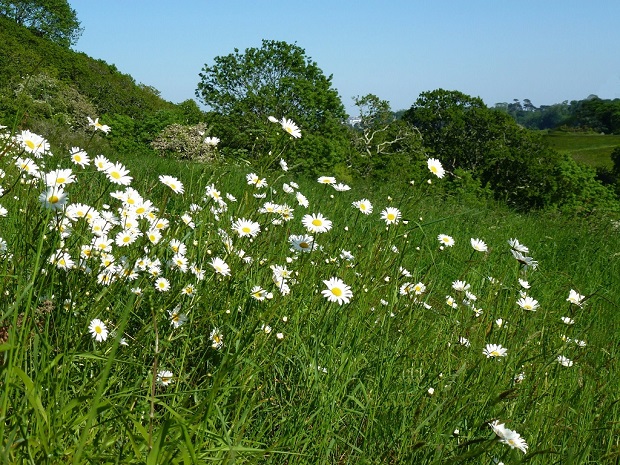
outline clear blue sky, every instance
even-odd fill
[[[419,0],[330,0],[70,0],[85,31],[74,49],[115,65],[121,72],[132,75],[137,81],[157,88],[165,99],[177,103],[193,97],[204,63],[212,64],[214,57],[231,53],[236,48],[260,47],[262,39],[281,40],[301,46],[332,81],[348,111],[353,112],[352,97],[372,93],[390,102],[394,110],[409,108],[421,92],[441,88],[460,91],[483,99],[486,104],[529,98],[536,105],[586,98],[590,93],[605,98],[620,98],[620,0]]]

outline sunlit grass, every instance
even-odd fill
[[[517,215],[495,205],[465,205],[437,194],[442,181],[429,171],[430,184],[410,185],[405,191],[371,190],[359,185],[339,192],[327,181],[300,179],[286,171],[261,171],[261,167],[193,164],[162,159],[114,157],[128,169],[131,185],[124,185],[106,168],[74,165],[68,153],[38,154],[22,140],[5,138],[1,204],[8,212],[0,220],[0,235],[7,244],[0,263],[0,289],[2,296],[0,397],[3,462],[108,463],[526,463],[613,463],[620,453],[617,396],[620,265],[618,231],[609,219],[569,220],[560,216]],[[62,186],[68,197],[65,207],[47,208],[38,198],[52,178],[43,176],[60,167],[71,169],[76,181]],[[498,423],[519,435],[528,447],[509,447]],[[42,175],[25,174],[13,160],[29,156]],[[519,260],[508,241],[515,238],[528,247]],[[104,234],[111,243],[94,242]],[[441,233],[455,241],[439,241]]]
[[[560,132],[552,132],[544,136],[544,140],[554,149],[563,154],[567,154],[571,156],[577,161],[595,167],[601,166],[609,168],[613,166],[610,156],[612,152],[615,148],[620,146],[620,135],[576,134]]]

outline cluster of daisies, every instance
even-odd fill
[[[166,312],[173,331],[181,328],[188,320],[187,302],[211,283],[234,279],[238,266],[251,266],[256,263],[263,269],[269,259],[250,256],[252,242],[272,229],[286,224],[286,247],[292,253],[285,263],[268,264],[271,276],[261,281],[260,273],[253,273],[247,298],[262,302],[288,295],[301,281],[297,270],[287,267],[306,254],[321,253],[323,239],[334,227],[333,221],[312,207],[309,200],[294,181],[283,182],[281,188],[284,198],[274,201],[279,191],[264,178],[254,173],[248,173],[245,179],[260,207],[245,216],[234,216],[228,211],[242,212],[243,208],[229,208],[239,200],[233,194],[224,192],[213,183],[205,187],[202,198],[181,214],[172,215],[160,209],[131,186],[132,178],[127,168],[100,155],[92,160],[84,150],[74,146],[68,154],[73,167],[47,170],[45,161],[52,156],[48,141],[26,130],[11,138],[15,154],[13,161],[23,181],[38,187],[40,205],[52,213],[49,228],[60,233],[59,247],[48,258],[49,264],[64,272],[76,271],[96,276],[97,286],[109,286],[118,282],[128,284],[133,293],[139,295],[148,291],[155,296],[176,292],[178,304]],[[91,166],[113,186],[102,206],[70,201],[70,186],[78,181],[82,171]],[[529,249],[516,239],[509,239],[510,254],[520,266],[519,295],[514,305],[528,312],[536,312],[541,306],[528,292],[531,287],[526,279],[528,270],[536,270],[539,264],[529,256]],[[462,305],[470,309],[476,318],[483,314],[471,284],[456,278],[444,303],[453,310]],[[354,300],[354,288],[338,276],[321,278],[320,296],[328,302],[342,306]],[[426,284],[413,278],[410,272],[401,267],[397,293],[430,310]],[[88,330],[96,342],[105,342],[114,332],[113,324],[103,317],[91,319]],[[516,433],[495,421],[491,426],[502,442],[526,452],[528,444]],[[219,249],[214,255],[210,249],[201,262],[198,241],[187,242],[197,225],[208,226],[210,246]],[[399,208],[387,205],[378,215],[388,229],[408,223]],[[173,176],[159,175],[159,182],[174,195],[184,195],[184,184]],[[498,344],[488,343],[482,349],[482,356],[499,360],[508,356],[508,349]],[[280,124],[283,131],[293,138],[302,137],[298,127],[292,120],[269,117],[269,121]],[[364,198],[348,204],[357,215],[370,216],[375,211],[371,201]],[[352,189],[332,176],[321,176],[316,181],[341,193]],[[215,326],[209,334],[212,349],[218,350],[224,348],[224,332]],[[489,246],[481,238],[471,238],[469,242],[474,254],[490,254]],[[427,161],[429,172],[442,179],[446,172],[439,161],[431,157]],[[439,249],[446,252],[457,243],[451,235],[438,234]],[[157,383],[167,387],[176,377],[168,369],[157,372]],[[567,300],[571,306],[582,307],[586,297],[571,289]],[[336,259],[354,267],[355,256],[343,248]],[[89,123],[94,129],[107,133],[111,128],[89,118]],[[80,232],[77,248],[66,241],[77,228]],[[557,362],[567,368],[574,362],[563,355],[557,355]],[[0,254],[8,252],[9,245],[0,238]],[[462,335],[457,341],[462,346],[471,347],[470,341]],[[573,342],[582,348],[586,341],[574,341],[564,335],[564,342]],[[567,325],[575,324],[572,317],[563,317],[562,322]],[[263,323],[260,329],[269,335],[272,327]],[[499,317],[494,323],[499,327],[506,326],[506,321]],[[282,158],[279,165],[283,171],[289,170],[286,161]],[[488,277],[490,284],[504,286],[494,278]],[[295,213],[300,210],[304,212],[295,222]],[[208,142],[215,146],[220,140],[213,138]],[[7,214],[0,205],[0,217]],[[278,332],[277,339],[283,339],[285,334]],[[119,343],[128,344],[123,336]]]

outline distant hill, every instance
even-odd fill
[[[79,131],[87,128],[87,116],[102,118],[103,122],[112,126],[113,130],[108,138],[108,143],[118,150],[150,151],[149,143],[165,127],[172,123],[195,124],[205,117],[193,99],[176,105],[161,98],[158,91],[152,87],[136,82],[134,78],[102,60],[94,59],[83,53],[70,50],[42,37],[4,17],[0,16],[0,121],[6,125],[17,120],[18,127],[47,128],[47,132]]]

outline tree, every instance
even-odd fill
[[[447,171],[463,169],[468,171],[484,185],[489,185],[497,197],[520,209],[538,208],[549,204],[555,194],[553,171],[560,159],[559,154],[547,147],[537,135],[521,127],[504,111],[487,108],[482,100],[459,92],[440,89],[423,93],[403,117],[419,129],[422,135],[424,146],[442,161]]]
[[[344,107],[336,90],[332,87],[331,76],[325,76],[321,69],[306,54],[299,46],[280,41],[263,40],[261,48],[248,48],[242,53],[237,49],[229,55],[215,57],[213,65],[204,65],[196,91],[197,98],[213,111],[213,129],[222,140],[222,145],[239,150],[259,152],[268,149],[266,145],[257,145],[257,136],[267,133],[268,117],[273,116],[279,119],[284,117],[292,119],[298,124],[304,136],[295,146],[297,150],[310,150],[316,156],[316,147],[309,149],[305,136],[325,137],[329,134],[338,134],[346,141],[346,130],[343,123],[346,117]],[[325,144],[318,144],[328,150],[333,151],[333,141]],[[324,156],[333,158],[333,154],[324,153]]]
[[[44,37],[67,48],[76,43],[82,32],[75,10],[72,9],[67,0],[0,0],[0,14],[34,31]]]
[[[398,119],[392,111],[388,101],[379,99],[376,95],[369,94],[362,97],[355,97],[354,101],[359,110],[356,123],[351,130],[353,145],[357,152],[351,163],[355,170],[364,177],[370,176],[383,179],[394,178],[395,173],[410,178],[415,168],[414,159],[421,159],[421,139],[418,130],[402,119]]]

